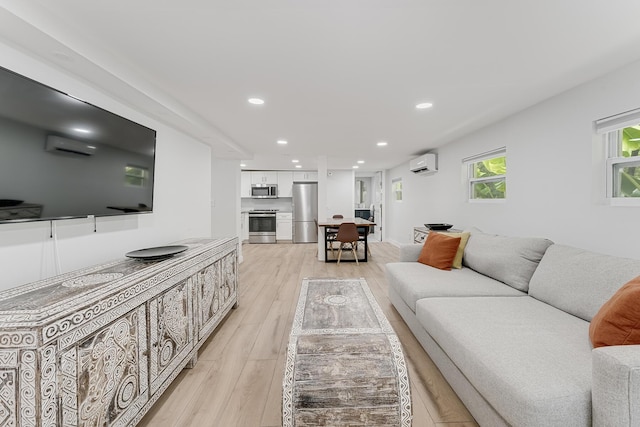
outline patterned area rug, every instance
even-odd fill
[[[408,373],[400,342],[377,303],[364,279],[304,279],[289,340],[286,366],[283,381],[283,426],[411,426],[411,403]]]

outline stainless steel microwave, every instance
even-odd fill
[[[277,184],[252,184],[251,189],[251,198],[277,198],[278,196],[277,188]]]

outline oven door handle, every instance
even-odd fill
[[[273,214],[249,214],[249,218],[262,217],[271,217],[275,218],[277,216]]]

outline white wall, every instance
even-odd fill
[[[211,199],[212,211],[212,237],[217,238],[238,236],[240,228],[240,192],[239,188],[240,176],[240,168],[238,160],[228,160],[212,158],[212,168],[211,172],[212,186],[212,195]]]
[[[319,218],[329,218],[336,214],[341,214],[346,218],[350,218],[354,216],[354,188],[355,176],[353,171],[349,170],[331,170],[327,177],[327,185],[326,190],[327,198],[326,210],[323,214],[319,206]]]
[[[412,227],[428,223],[448,222],[457,227],[475,226],[487,232],[517,236],[544,236],[556,242],[608,254],[640,258],[637,248],[640,232],[637,226],[640,207],[616,207],[607,205],[603,200],[604,174],[602,141],[593,135],[594,120],[640,107],[640,61],[629,66],[543,102],[496,124],[438,149],[439,172],[432,176],[413,175],[404,164],[390,170],[386,178],[389,189],[394,178],[403,177],[403,201],[398,203],[391,201],[391,193],[387,197],[387,241],[406,243],[412,241]],[[502,146],[507,146],[507,201],[499,204],[466,203],[460,159]]]
[[[12,70],[83,99],[108,110],[155,129],[157,133],[156,166],[154,204],[154,213],[141,215],[98,218],[95,233],[93,220],[86,219],[54,221],[56,240],[50,238],[51,222],[43,222],[12,224],[0,224],[0,289],[5,289],[55,275],[60,265],[60,271],[64,272],[123,257],[126,252],[141,248],[166,244],[190,237],[209,237],[211,233],[211,176],[210,147],[159,123],[122,104],[110,97],[65,74],[5,45],[0,44],[1,65]]]

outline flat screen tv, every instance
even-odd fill
[[[156,131],[8,70],[0,67],[0,223],[145,213],[153,211],[154,172]]]

